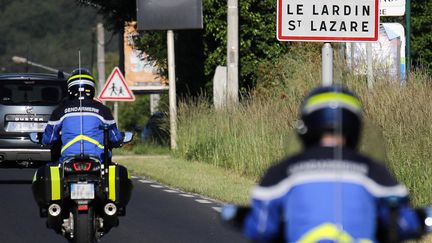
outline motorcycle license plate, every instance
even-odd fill
[[[94,190],[95,192],[94,185],[95,184],[87,184],[79,183],[81,184],[73,183],[71,185],[71,199],[94,199],[95,195]]]

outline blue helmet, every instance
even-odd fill
[[[360,133],[362,126],[362,105],[358,97],[352,92],[342,85],[334,85],[332,86],[318,87],[311,91],[305,98],[300,111],[300,119],[297,125],[297,132],[306,147],[318,144],[323,134],[328,133],[342,135],[346,141],[346,146],[355,148],[358,142]]]

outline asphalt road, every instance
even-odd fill
[[[143,243],[147,242],[164,243],[172,242],[179,243],[185,242],[190,243],[199,242],[212,243],[246,242],[240,234],[220,224],[217,212],[220,203],[199,196],[185,193],[168,188],[143,178],[134,178],[134,189],[132,198],[127,209],[127,216],[121,217],[119,227],[112,229],[106,236],[102,238],[101,242]],[[0,242],[4,243],[53,242],[67,242],[64,238],[53,231],[45,227],[45,219],[39,218],[38,209],[31,193],[31,181],[34,171],[30,169],[19,170],[15,169],[0,169]]]

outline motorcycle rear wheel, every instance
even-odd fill
[[[96,242],[95,233],[95,215],[93,207],[89,206],[88,210],[86,211],[79,211],[76,207],[73,212],[74,226],[73,225],[74,236],[72,240],[73,243],[92,243]]]

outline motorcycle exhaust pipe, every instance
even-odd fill
[[[48,211],[49,215],[53,217],[58,217],[56,216],[60,215],[61,211],[61,207],[57,204],[51,204],[48,209]]]
[[[116,215],[117,209],[116,205],[112,203],[109,203],[105,205],[104,210],[105,214],[110,215],[108,216],[113,216],[115,213]]]

